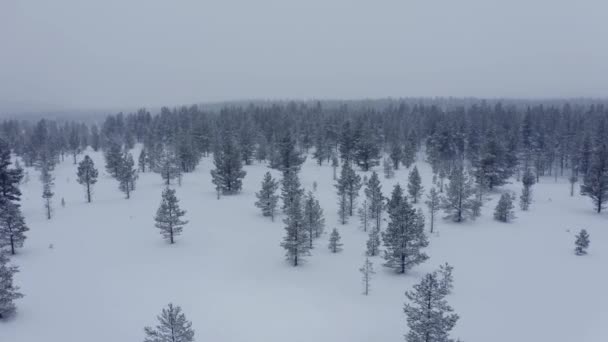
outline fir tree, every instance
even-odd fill
[[[362,204],[360,208],[358,210],[359,218],[361,226],[364,232],[367,232],[369,226],[370,226],[371,222],[369,206],[368,201],[369,200],[365,199]]]
[[[12,255],[16,254],[16,249],[22,247],[26,238],[24,233],[29,230],[25,223],[25,221],[18,205],[11,202],[6,202],[0,206],[0,254],[2,248],[8,246]]]
[[[421,184],[421,179],[420,175],[416,166],[415,165],[409,175],[408,192],[413,203],[417,203],[417,202],[421,195],[423,191],[423,187]]]
[[[338,196],[341,197],[345,194],[348,201],[348,215],[353,216],[356,198],[358,197],[361,186],[361,178],[352,168],[349,163],[344,163],[342,167],[341,175],[336,185],[336,189],[338,190]]]
[[[329,242],[328,249],[333,253],[341,252],[343,244],[341,242],[340,244],[341,237],[337,229],[335,227],[331,232]]]
[[[503,222],[508,222],[515,218],[513,200],[512,196],[508,193],[503,193],[500,198],[495,208],[494,217],[497,220]]]
[[[583,184],[581,184],[581,194],[590,197],[594,204],[596,212],[599,213],[605,208],[605,203],[608,202],[608,147],[603,144],[601,146],[595,149],[589,169],[583,179]]]
[[[434,229],[434,225],[436,213],[439,211],[440,207],[440,199],[438,194],[435,188],[431,188],[428,195],[427,194],[427,199],[425,203],[427,205],[429,213],[430,219],[430,232],[433,233]]]
[[[424,218],[421,212],[417,212],[411,205],[403,194],[401,187],[397,184],[393,191],[391,199],[388,205],[389,209],[388,211],[390,221],[386,230],[382,235],[384,244],[386,249],[384,257],[386,261],[385,266],[394,269],[399,273],[404,273],[412,267],[425,261],[429,257],[420,250],[427,246],[428,242],[424,230]]]
[[[290,171],[294,172],[298,172],[306,159],[306,157],[301,155],[296,148],[296,141],[290,131],[285,133],[277,143],[277,152],[271,164],[272,167],[284,172]]]
[[[79,163],[77,173],[77,180],[79,184],[85,186],[85,191],[87,202],[90,203],[92,195],[92,187],[97,181],[98,171],[95,167],[93,161],[87,154],[84,159]]]
[[[384,197],[382,193],[382,189],[380,181],[377,173],[373,172],[370,178],[366,183],[366,187],[364,192],[369,203],[369,207],[370,217],[374,224],[376,230],[380,231],[382,220],[382,213],[384,209]]]
[[[579,255],[583,255],[588,254],[586,250],[589,246],[590,242],[589,235],[585,229],[583,229],[576,235],[575,248],[575,254],[581,256]]]
[[[362,274],[363,292],[363,294],[367,296],[370,293],[371,289],[371,280],[375,272],[373,268],[373,264],[369,259],[367,256],[363,265],[359,270]]]
[[[366,254],[369,256],[374,256],[379,255],[380,251],[380,246],[381,242],[380,237],[380,230],[376,228],[372,228],[369,233],[368,239],[366,243],[367,251],[366,249]]]
[[[453,309],[448,304],[444,297],[450,294],[452,286],[451,273],[451,267],[449,277],[447,277],[443,271],[436,271],[425,275],[420,283],[414,286],[414,290],[406,292],[406,296],[410,302],[405,304],[404,311],[407,317],[407,323],[409,331],[405,338],[407,342],[451,342],[453,341],[449,336],[459,317],[453,313]]]
[[[137,170],[134,166],[134,162],[133,158],[131,154],[125,152],[122,157],[122,161],[119,167],[119,172],[117,178],[119,182],[119,190],[126,194],[126,199],[130,199],[130,194],[135,188],[135,181],[138,179]]]
[[[323,232],[325,223],[325,220],[323,216],[323,211],[318,201],[310,191],[304,198],[304,208],[303,213],[304,217],[303,222],[304,228],[307,232],[309,240],[309,249],[313,248],[313,238],[319,238]]]
[[[123,155],[120,144],[116,143],[117,142],[112,142],[109,146],[104,152],[104,155],[106,163],[106,170],[112,177],[117,178],[119,177],[122,162],[123,160]]]
[[[535,182],[535,177],[529,168],[527,168],[522,176],[522,193],[520,197],[520,208],[525,211],[528,210],[532,201],[532,186]]]
[[[0,252],[0,319],[6,319],[13,315],[16,311],[16,307],[14,301],[23,297],[23,295],[19,292],[19,288],[13,284],[13,275],[18,272],[18,267],[8,265],[9,260],[5,253]]]
[[[174,243],[175,237],[181,234],[183,228],[188,222],[180,219],[187,213],[179,208],[179,201],[176,196],[176,193],[174,189],[167,188],[163,190],[161,203],[155,218],[156,223],[155,226],[160,229],[162,236],[172,244]]]
[[[211,171],[212,178],[212,182],[220,189],[223,194],[233,194],[239,192],[242,187],[242,179],[246,176],[246,172],[242,168],[242,160],[240,152],[233,138],[227,137],[221,147],[216,147],[214,154],[214,161],[215,169]]]
[[[297,172],[293,171],[288,171],[283,174],[283,178],[281,182],[281,197],[283,204],[282,208],[283,212],[287,213],[290,207],[294,205],[301,205],[301,198],[305,191],[301,188],[301,184]]]
[[[301,264],[304,256],[309,255],[309,242],[308,231],[305,229],[301,201],[302,196],[298,180],[298,187],[294,184],[284,187],[285,193],[285,197],[291,199],[285,203],[287,204],[285,209],[286,217],[284,220],[286,234],[281,245],[286,251],[286,258],[294,267]],[[298,179],[295,171],[288,171],[285,175],[296,175],[294,180]]]
[[[393,168],[398,171],[400,163],[403,157],[403,152],[402,148],[397,142],[393,142],[390,148],[390,152],[389,156],[393,164]]]
[[[355,151],[354,155],[358,166],[364,171],[368,171],[379,164],[380,155],[380,151],[376,137],[376,135],[372,128],[367,125],[365,125],[360,131],[358,138],[355,145]]]
[[[473,218],[474,216],[473,210],[476,204],[475,199],[471,199],[475,192],[471,179],[461,166],[454,168],[449,177],[450,182],[446,192],[446,196],[441,199],[441,206],[443,209],[454,222],[461,222],[468,217]]]
[[[279,197],[276,193],[279,186],[278,182],[272,178],[271,173],[267,171],[262,182],[262,187],[260,191],[256,193],[257,200],[255,203],[256,207],[261,208],[263,216],[270,216],[273,222]]]
[[[157,316],[158,324],[155,328],[149,327],[145,327],[144,331],[146,336],[144,342],[194,342],[194,331],[192,328],[192,323],[186,319],[179,306],[174,306],[169,303],[167,308],[163,309],[161,315]]]

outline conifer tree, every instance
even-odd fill
[[[78,183],[85,186],[85,193],[88,204],[91,202],[92,192],[92,187],[97,181],[98,171],[95,167],[93,161],[87,154],[84,159],[79,163],[77,171]]]
[[[155,219],[156,223],[155,226],[160,229],[162,237],[172,244],[175,242],[175,237],[181,234],[184,224],[185,226],[188,222],[181,219],[187,213],[179,208],[179,201],[176,196],[176,191],[173,189],[167,188],[163,190],[161,204],[157,211]]]
[[[407,323],[409,330],[404,339],[408,342],[452,342],[453,340],[448,336],[458,320],[458,315],[453,313],[453,308],[449,306],[445,298],[452,290],[451,269],[448,277],[443,271],[435,271],[424,276],[422,280],[419,284],[415,285],[413,291],[406,291],[406,296],[409,301],[404,307],[404,311],[407,317]]]
[[[167,308],[163,309],[161,315],[157,316],[158,324],[155,328],[149,327],[145,327],[144,330],[146,336],[144,342],[194,342],[194,331],[192,328],[192,323],[186,319],[179,306],[174,306],[170,303]]]
[[[291,133],[287,131],[280,139],[277,143],[277,152],[272,161],[271,166],[283,172],[292,171],[297,173],[307,157],[301,155],[296,148],[296,141]]]
[[[143,173],[145,173],[147,169],[147,165],[149,165],[149,156],[146,149],[144,148],[141,149],[138,159],[138,170],[142,172]]]
[[[301,205],[301,198],[304,193],[304,189],[301,188],[301,184],[298,175],[296,171],[291,170],[284,173],[283,178],[281,182],[281,197],[283,204],[282,208],[283,212],[287,213],[290,207],[294,205]]]
[[[242,187],[242,179],[246,176],[246,172],[242,168],[242,157],[233,137],[226,137],[221,147],[217,145],[214,152],[214,161],[215,169],[211,171],[212,181],[223,194],[234,194],[240,191]]]
[[[284,198],[286,218],[284,220],[286,234],[281,245],[286,251],[286,258],[294,267],[300,265],[304,257],[310,253],[308,231],[305,229],[301,202],[302,198],[302,191],[299,187],[299,181],[297,181],[297,186],[294,184],[284,186]],[[288,171],[285,175],[295,175],[295,178],[288,178],[288,180],[298,180],[297,175],[295,171]],[[286,202],[285,198],[290,198]]]
[[[348,222],[348,200],[345,192],[339,192],[338,195],[338,213],[339,219],[341,224],[344,225]]]
[[[19,185],[23,178],[23,169],[16,164],[15,163],[15,168],[9,168],[12,163],[11,158],[11,152],[9,146],[4,140],[0,139],[0,203],[4,203],[8,201],[13,202],[19,202],[20,200],[21,193],[19,189]]]
[[[453,168],[449,178],[450,182],[447,188],[445,197],[441,198],[441,206],[443,209],[454,222],[461,222],[467,218],[474,218],[473,210],[476,204],[475,199],[471,199],[475,192],[472,181],[462,166]]]
[[[390,179],[393,178],[395,173],[390,161],[386,158],[384,158],[383,161],[382,165],[383,167],[384,176],[386,179]]]
[[[364,125],[359,132],[355,145],[355,151],[354,155],[357,165],[364,171],[368,171],[379,164],[380,154],[380,150],[376,139],[376,135],[373,130],[369,125]]]
[[[536,178],[528,167],[524,172],[522,176],[522,193],[520,197],[520,208],[524,211],[528,210],[532,201],[532,185],[534,185]]]
[[[382,213],[384,209],[384,197],[382,193],[382,189],[378,174],[374,171],[366,184],[366,187],[364,191],[369,204],[370,217],[374,224],[376,230],[380,231],[381,227],[382,219]]]
[[[361,177],[353,170],[349,163],[344,163],[342,167],[341,175],[336,185],[336,189],[338,190],[338,196],[341,197],[345,195],[348,202],[348,215],[353,216],[356,198],[358,197],[360,189],[362,185],[361,181]]]
[[[122,162],[123,160],[123,154],[121,150],[121,145],[114,141],[110,143],[108,148],[104,151],[104,155],[106,163],[106,170],[112,177],[117,178],[119,177]]]
[[[319,238],[323,232],[325,223],[325,220],[323,216],[323,211],[317,199],[313,195],[310,190],[304,199],[304,208],[303,213],[304,217],[303,222],[304,228],[307,232],[309,240],[309,249],[313,249],[313,238]]]
[[[589,246],[590,242],[589,235],[585,229],[583,229],[576,235],[575,246],[575,254],[581,256],[579,255],[583,255],[588,254],[586,250]]]
[[[590,166],[588,172],[584,175],[583,182],[581,185],[581,194],[590,197],[594,204],[596,212],[600,214],[605,205],[608,201],[608,148],[604,143],[601,146],[597,147],[594,151]]]
[[[333,253],[341,252],[343,244],[340,242],[341,238],[340,234],[336,228],[334,228],[331,233],[330,236],[328,248]]]
[[[367,296],[370,293],[371,289],[371,280],[375,272],[373,267],[373,263],[370,261],[368,257],[367,256],[363,265],[359,270],[362,274],[363,292],[363,294]]]
[[[43,190],[42,197],[44,200],[44,204],[46,212],[46,216],[50,221],[52,214],[52,204],[51,200],[54,195],[52,191],[54,184],[54,178],[51,172],[51,165],[48,163],[42,163],[41,168],[41,173],[40,178],[43,186]]]
[[[494,217],[497,220],[503,222],[508,222],[515,218],[513,200],[512,196],[508,193],[503,193],[500,198],[495,208]]]
[[[428,241],[424,232],[424,218],[421,212],[417,212],[411,205],[403,194],[401,187],[397,184],[393,191],[388,205],[389,209],[388,212],[390,221],[386,230],[382,235],[384,244],[386,248],[384,257],[386,261],[385,266],[394,269],[399,273],[404,273],[412,267],[425,261],[429,257],[420,250],[428,245]]]
[[[129,153],[125,152],[122,157],[122,161],[119,167],[119,172],[117,178],[119,182],[119,190],[126,194],[126,199],[130,199],[130,193],[135,190],[135,181],[138,179],[137,170],[134,166],[134,161],[132,155]]]
[[[19,292],[19,288],[13,284],[13,275],[18,272],[18,267],[8,265],[9,260],[5,253],[0,252],[0,319],[6,319],[13,315],[16,311],[16,307],[14,301],[23,297],[23,295]]]
[[[397,142],[393,142],[391,145],[390,150],[390,154],[389,156],[393,164],[393,168],[398,171],[400,163],[403,157],[403,151],[401,146]]]
[[[430,219],[430,233],[433,233],[434,229],[434,225],[436,213],[439,211],[440,207],[440,199],[438,194],[435,188],[431,188],[429,192],[429,194],[427,194],[427,199],[425,203],[427,205],[429,213]]]
[[[331,164],[333,171],[333,180],[336,180],[337,178],[337,170],[339,166],[339,160],[337,156],[333,155],[332,158],[332,164]]]
[[[413,203],[417,203],[418,200],[421,196],[423,191],[423,187],[421,184],[421,178],[416,165],[412,170],[409,175],[408,192]]]
[[[367,242],[366,243],[367,251],[366,249],[366,254],[369,256],[374,256],[379,255],[380,251],[380,246],[381,242],[380,237],[380,230],[374,227],[370,230]]]
[[[24,233],[29,230],[25,223],[25,221],[18,205],[10,201],[0,205],[0,252],[1,254],[1,249],[8,246],[12,255],[16,254],[16,249],[22,247],[26,238]]]
[[[160,174],[166,186],[169,186],[173,180],[180,178],[182,169],[181,169],[179,164],[179,160],[176,154],[173,150],[168,147],[164,147],[160,152],[158,159],[155,164],[155,169],[154,171]]]
[[[365,233],[368,229],[371,224],[370,212],[369,207],[368,201],[369,200],[365,199],[362,204],[360,208],[358,209],[358,213],[361,226],[361,227]]]
[[[270,216],[273,222],[279,197],[276,193],[279,186],[278,182],[272,178],[271,172],[267,172],[264,177],[261,190],[255,194],[258,200],[255,203],[256,207],[261,208],[263,216]]]

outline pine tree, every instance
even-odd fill
[[[296,141],[291,132],[286,132],[277,143],[277,152],[272,161],[271,166],[283,172],[292,171],[297,173],[307,157],[301,155],[296,148]]]
[[[172,244],[174,243],[175,237],[181,234],[183,228],[188,222],[180,219],[187,213],[179,208],[179,201],[176,196],[176,191],[173,189],[167,188],[163,190],[161,203],[155,218],[156,223],[155,226],[160,229],[162,236]]]
[[[344,225],[348,222],[348,200],[345,192],[339,192],[338,195],[338,213],[339,219],[341,224]]]
[[[15,202],[19,202],[20,200],[21,193],[18,186],[23,178],[23,169],[16,164],[14,168],[10,168],[11,163],[11,152],[9,146],[4,140],[0,139],[0,203],[4,203],[8,201]]]
[[[282,208],[283,212],[287,213],[290,207],[294,205],[300,205],[301,201],[304,191],[301,187],[301,184],[298,175],[296,171],[288,171],[283,174],[283,178],[281,182],[281,197],[283,204]]]
[[[47,163],[43,163],[41,166],[41,173],[40,178],[43,185],[43,190],[42,197],[44,200],[44,207],[45,205],[47,219],[51,220],[52,212],[52,204],[51,200],[54,195],[52,191],[54,184],[54,178],[51,172],[51,166]]]
[[[358,166],[364,171],[368,171],[379,164],[380,155],[380,151],[375,133],[369,125],[365,125],[361,129],[358,135],[358,139],[356,140],[354,157]]]
[[[337,229],[335,227],[331,232],[329,242],[328,249],[333,253],[341,252],[343,244],[341,242],[340,244],[341,237]]]
[[[424,232],[424,217],[421,212],[417,212],[411,205],[403,194],[401,187],[397,184],[393,191],[388,205],[389,209],[388,211],[390,221],[386,230],[382,235],[384,244],[386,249],[384,257],[386,261],[385,266],[394,269],[399,273],[404,273],[412,267],[425,261],[429,257],[420,250],[428,245],[428,241]]]
[[[605,208],[605,205],[608,201],[608,147],[603,144],[601,146],[595,149],[589,169],[583,180],[583,184],[581,184],[581,194],[591,198],[595,206],[595,210],[599,213]]]
[[[410,330],[404,339],[408,342],[451,342],[453,341],[449,336],[459,317],[453,313],[453,308],[449,306],[445,298],[452,291],[451,269],[448,277],[441,271],[436,271],[425,275],[420,283],[414,286],[414,290],[406,292],[406,296],[410,302],[404,305],[404,311],[407,317],[407,323]]]
[[[309,240],[309,249],[313,248],[313,238],[319,238],[323,232],[325,223],[325,220],[323,216],[323,211],[318,201],[310,191],[304,198],[304,211],[303,213],[304,217],[303,222],[304,228],[307,232]]]
[[[216,147],[214,154],[214,161],[215,169],[211,171],[212,178],[212,182],[220,189],[223,194],[233,194],[239,192],[242,187],[242,179],[246,176],[246,172],[242,168],[242,157],[238,148],[233,138],[227,137],[224,141],[221,147]]]
[[[358,197],[360,189],[362,185],[361,181],[361,177],[353,170],[349,163],[344,163],[342,167],[341,175],[336,185],[335,186],[338,191],[338,196],[341,197],[345,195],[348,202],[348,215],[353,216],[356,198]]]
[[[476,204],[475,199],[471,199],[475,192],[471,179],[461,166],[454,168],[449,177],[450,181],[449,185],[446,191],[446,196],[441,199],[441,206],[443,209],[454,222],[461,222],[468,217],[473,219],[474,215],[473,210]]]
[[[398,171],[400,163],[403,157],[403,151],[401,146],[396,142],[391,143],[390,154],[389,156],[393,164],[393,168]]]
[[[118,178],[120,172],[121,164],[123,160],[123,155],[120,144],[115,142],[111,142],[108,148],[104,151],[104,155],[106,163],[106,169],[109,174],[114,178]]]
[[[145,337],[144,342],[194,342],[194,331],[192,328],[192,323],[186,319],[179,306],[173,306],[173,304],[168,304],[167,308],[163,309],[161,314],[157,318],[159,323],[155,328],[149,327],[145,327],[144,329],[146,337]]]
[[[369,233],[368,239],[366,243],[367,251],[366,249],[366,254],[369,256],[374,256],[379,255],[380,251],[380,246],[381,242],[380,237],[380,230],[376,228],[372,228]]]
[[[145,173],[147,169],[147,165],[149,165],[149,156],[145,148],[141,148],[143,149],[141,150],[138,159],[138,169],[143,173]]]
[[[440,207],[440,199],[438,194],[435,188],[431,188],[428,195],[427,196],[426,204],[428,208],[430,219],[430,233],[433,233],[434,229],[434,225],[436,213],[439,211]]]
[[[393,178],[395,173],[390,161],[386,158],[383,159],[382,167],[383,165],[384,176],[386,179],[390,179]]]
[[[176,154],[173,150],[168,147],[164,147],[161,151],[155,164],[155,169],[154,171],[160,174],[163,180],[165,185],[170,185],[173,180],[180,178],[182,169],[180,167],[178,158]]]
[[[536,179],[529,168],[527,168],[522,176],[522,182],[523,186],[522,189],[522,193],[520,197],[520,208],[525,211],[528,210],[532,201],[532,185],[534,185]]]
[[[9,260],[5,253],[0,252],[0,319],[6,319],[13,315],[16,311],[16,307],[14,303],[14,300],[22,298],[24,296],[19,292],[19,288],[13,284],[13,275],[18,272],[18,267],[8,265]]]
[[[366,183],[366,187],[364,191],[366,197],[369,202],[369,207],[370,217],[374,224],[376,230],[380,231],[381,227],[382,219],[382,213],[384,209],[384,197],[382,193],[382,189],[380,181],[377,173],[373,172],[370,178]]]
[[[21,248],[26,238],[24,233],[29,230],[25,223],[25,221],[18,205],[11,202],[6,202],[0,206],[0,252],[1,254],[1,249],[8,246],[12,255],[16,254],[16,248]]]
[[[339,158],[338,160],[337,156],[333,155],[332,158],[332,164],[333,174],[333,180],[336,180],[337,178],[337,170],[339,166]]]
[[[367,296],[370,293],[371,289],[371,280],[375,272],[373,268],[373,264],[369,259],[367,256],[363,265],[359,270],[362,274],[363,292],[363,294]]]
[[[279,197],[276,193],[279,186],[278,182],[272,178],[271,172],[267,172],[264,177],[262,183],[262,187],[260,191],[256,193],[257,200],[255,203],[256,207],[261,208],[263,216],[270,216],[273,222]]]
[[[361,226],[364,232],[367,232],[369,226],[370,226],[371,222],[369,206],[368,201],[369,200],[365,199],[362,204],[360,208],[358,209],[358,213]]]
[[[503,222],[508,222],[515,218],[513,200],[512,196],[508,193],[503,193],[500,198],[495,208],[494,217],[497,220]]]
[[[78,183],[85,186],[87,203],[91,203],[92,187],[97,181],[98,171],[95,167],[93,161],[87,154],[84,159],[80,162],[78,167],[77,174],[78,180],[77,178]]]
[[[286,258],[294,267],[300,265],[305,255],[309,255],[309,241],[308,232],[304,226],[301,200],[302,196],[299,187],[299,181],[297,181],[297,187],[295,184],[284,186],[284,198],[291,198],[286,203],[285,213],[286,217],[284,220],[286,234],[281,245],[286,251]],[[285,175],[295,175],[295,180],[299,180],[295,171],[288,171]],[[294,179],[293,177],[287,179]],[[293,181],[288,182],[293,183]]]
[[[588,254],[586,250],[589,246],[590,242],[589,235],[585,229],[583,229],[576,235],[575,248],[575,254],[578,255],[583,255]]]
[[[134,166],[134,161],[132,155],[129,153],[125,152],[122,157],[122,161],[119,167],[119,172],[117,178],[119,182],[119,190],[126,194],[126,199],[130,199],[130,194],[135,188],[135,181],[138,179],[137,170]]]
[[[408,192],[411,198],[413,203],[417,203],[417,202],[421,195],[423,191],[423,187],[421,184],[421,179],[420,175],[416,166],[415,165],[409,175]]]

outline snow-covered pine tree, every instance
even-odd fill
[[[98,174],[98,170],[95,168],[93,160],[87,155],[86,155],[83,160],[79,163],[77,171],[77,180],[79,184],[85,186],[85,193],[88,204],[91,202],[92,194],[92,187],[97,181]]]
[[[179,306],[174,306],[170,303],[167,308],[163,308],[161,315],[157,316],[158,324],[155,328],[149,327],[145,327],[144,330],[146,336],[144,342],[194,342],[194,331],[192,328],[192,323],[188,321]]]
[[[583,229],[576,235],[575,246],[575,254],[578,255],[583,255],[587,254],[586,248],[587,249],[588,248],[590,243],[590,239],[589,235],[585,229]]]
[[[369,204],[370,217],[374,224],[376,230],[380,231],[381,227],[382,219],[382,213],[385,207],[384,198],[380,181],[377,173],[374,171],[366,184],[366,187],[364,191]]]
[[[288,171],[293,172],[299,172],[301,166],[306,159],[296,148],[296,141],[292,132],[286,131],[280,139],[276,142],[277,148],[276,153],[271,162],[271,167],[278,169],[284,173]]]
[[[362,204],[360,208],[358,210],[359,220],[362,228],[365,233],[368,229],[371,224],[370,212],[369,208],[368,199],[365,199]]]
[[[173,189],[167,188],[162,191],[162,200],[160,206],[157,211],[155,218],[156,223],[155,226],[160,229],[162,236],[172,244],[174,243],[175,237],[181,234],[183,228],[188,222],[181,219],[186,213],[185,211],[180,209],[179,205],[179,201],[176,196],[176,191]]]
[[[354,210],[356,203],[356,199],[359,195],[359,191],[362,185],[361,181],[361,177],[353,170],[349,163],[343,163],[341,174],[335,186],[338,192],[338,196],[341,198],[345,194],[348,202],[347,207],[349,216],[353,216]]]
[[[46,212],[46,216],[50,221],[52,214],[52,204],[51,200],[54,195],[52,189],[54,185],[54,178],[51,172],[52,166],[48,163],[42,163],[40,167],[41,172],[40,177],[43,187],[42,197],[44,201],[44,205]]]
[[[294,175],[297,182],[297,186],[293,181],[293,177],[287,178],[291,185],[284,186],[284,198],[290,198],[284,203],[286,204],[285,211],[286,217],[284,220],[286,234],[281,244],[286,251],[286,258],[294,267],[300,265],[304,257],[310,253],[308,231],[305,229],[301,202],[302,198],[302,191],[299,187],[299,181],[295,171],[288,171],[285,175]]]
[[[370,261],[368,257],[367,256],[363,265],[359,270],[362,274],[363,292],[363,294],[367,296],[370,293],[371,289],[371,280],[375,272],[373,267],[373,263]]]
[[[392,162],[394,170],[399,170],[399,166],[403,157],[403,150],[399,143],[395,141],[391,143],[390,152],[389,156]]]
[[[443,271],[435,271],[424,276],[422,280],[419,284],[415,285],[413,291],[407,291],[405,294],[409,301],[404,307],[404,311],[407,317],[407,323],[409,330],[404,339],[408,342],[454,342],[449,336],[458,319],[458,315],[453,313],[453,308],[449,306],[445,298],[451,291],[452,285],[451,274],[451,270],[448,278]]]
[[[234,194],[239,192],[242,187],[242,179],[246,176],[246,172],[242,168],[242,157],[234,138],[232,137],[225,137],[221,146],[216,146],[214,153],[214,163],[215,169],[211,171],[212,181],[223,194]]]
[[[374,227],[370,229],[370,230],[367,242],[366,243],[366,255],[370,256],[374,256],[379,255],[380,251],[381,240],[380,239],[380,230]]]
[[[337,178],[337,170],[339,166],[339,160],[337,156],[335,155],[332,156],[331,164],[333,171],[333,180],[336,180]]]
[[[384,176],[386,179],[390,179],[393,178],[395,173],[390,161],[386,158],[384,158],[382,164],[383,168]]]
[[[297,173],[294,169],[283,173],[283,178],[281,182],[281,194],[280,196],[283,202],[282,209],[284,213],[288,212],[290,207],[294,205],[301,205],[301,198],[304,194],[304,189],[301,188],[301,184]]]
[[[581,194],[590,197],[594,204],[596,212],[599,213],[606,207],[605,205],[608,201],[608,146],[605,144],[600,144],[594,151],[590,166],[588,171],[584,176],[580,189]]]
[[[313,196],[312,192],[309,191],[307,195],[304,198],[304,207],[303,214],[304,216],[303,220],[304,228],[307,232],[309,240],[309,248],[312,249],[313,247],[313,238],[319,238],[323,232],[325,223],[325,220],[323,216],[323,211],[317,199]]]
[[[170,185],[173,180],[180,178],[182,169],[179,164],[179,160],[177,155],[173,149],[167,146],[162,148],[155,164],[155,169],[154,171],[160,174],[166,186]]]
[[[423,187],[421,184],[421,178],[418,170],[415,165],[410,173],[409,172],[408,192],[413,203],[417,203],[418,200],[421,196],[423,191]]]
[[[115,141],[111,141],[108,148],[104,150],[104,155],[106,163],[106,170],[112,177],[117,178],[120,173],[121,164],[123,160],[123,154],[121,150],[121,145]]]
[[[433,233],[434,229],[434,225],[436,213],[439,211],[440,207],[440,199],[438,194],[435,188],[433,186],[433,189],[432,187],[427,195],[427,199],[425,202],[428,208],[430,219],[430,233]]]
[[[449,177],[450,181],[446,191],[446,195],[441,200],[441,206],[442,208],[454,222],[461,222],[467,218],[474,218],[473,210],[476,204],[475,199],[470,197],[474,196],[475,191],[472,180],[462,166],[458,166],[453,169]]]
[[[0,253],[3,248],[8,246],[12,255],[16,254],[16,249],[22,247],[26,238],[24,233],[29,230],[25,223],[25,221],[18,205],[11,202],[6,202],[0,205]]]
[[[515,218],[513,201],[513,197],[508,193],[503,193],[500,198],[495,208],[494,217],[497,220],[501,222],[508,222]]]
[[[399,273],[404,273],[412,267],[425,261],[429,257],[420,250],[428,245],[428,241],[424,232],[424,217],[421,212],[417,212],[411,205],[403,194],[402,188],[397,184],[394,188],[391,198],[388,204],[388,212],[390,221],[386,230],[382,234],[384,245],[386,249],[384,256],[386,261],[385,266],[394,269]]]
[[[119,172],[117,178],[119,182],[119,190],[126,194],[126,199],[130,199],[130,194],[135,188],[135,183],[138,177],[137,170],[134,166],[134,161],[131,153],[125,152],[122,157],[122,162],[120,163]]]
[[[409,139],[405,141],[403,148],[403,155],[402,162],[405,167],[408,168],[415,162],[416,156],[416,148],[415,144],[411,141],[411,138],[407,138]]]
[[[145,173],[147,169],[147,165],[149,165],[149,156],[146,149],[142,148],[138,157],[138,169],[140,172]]]
[[[19,185],[23,178],[23,169],[17,164],[18,158],[14,168],[9,168],[12,163],[11,158],[11,152],[9,146],[4,140],[0,139],[0,204],[8,201],[13,202],[19,202],[20,200],[21,193],[19,189]]]
[[[340,242],[341,238],[340,234],[336,228],[334,228],[331,233],[330,236],[328,248],[333,253],[341,252],[343,244]]]
[[[18,267],[8,265],[9,260],[7,254],[0,252],[0,319],[4,319],[8,318],[14,314],[16,310],[14,300],[22,298],[24,296],[19,292],[19,288],[13,284],[13,275],[18,272]]]
[[[534,184],[536,179],[530,168],[526,168],[522,176],[522,193],[520,197],[520,208],[524,211],[528,210],[532,201],[532,187]]]
[[[364,171],[368,171],[379,164],[380,154],[380,150],[378,142],[377,134],[371,124],[363,123],[358,130],[357,138],[355,144],[354,158],[357,164]]]
[[[261,190],[255,194],[258,200],[255,203],[256,207],[261,208],[263,216],[270,216],[273,222],[279,197],[276,193],[279,187],[279,183],[273,179],[271,174],[268,171],[263,178]]]
[[[348,200],[345,192],[339,192],[338,195],[338,212],[339,220],[342,225],[345,225],[348,221]]]

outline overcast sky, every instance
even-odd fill
[[[412,96],[541,97],[606,97],[608,93],[608,1],[602,0],[273,0],[0,0],[0,107],[23,107],[108,108],[126,106],[152,106],[241,99],[278,99],[407,97]]]

